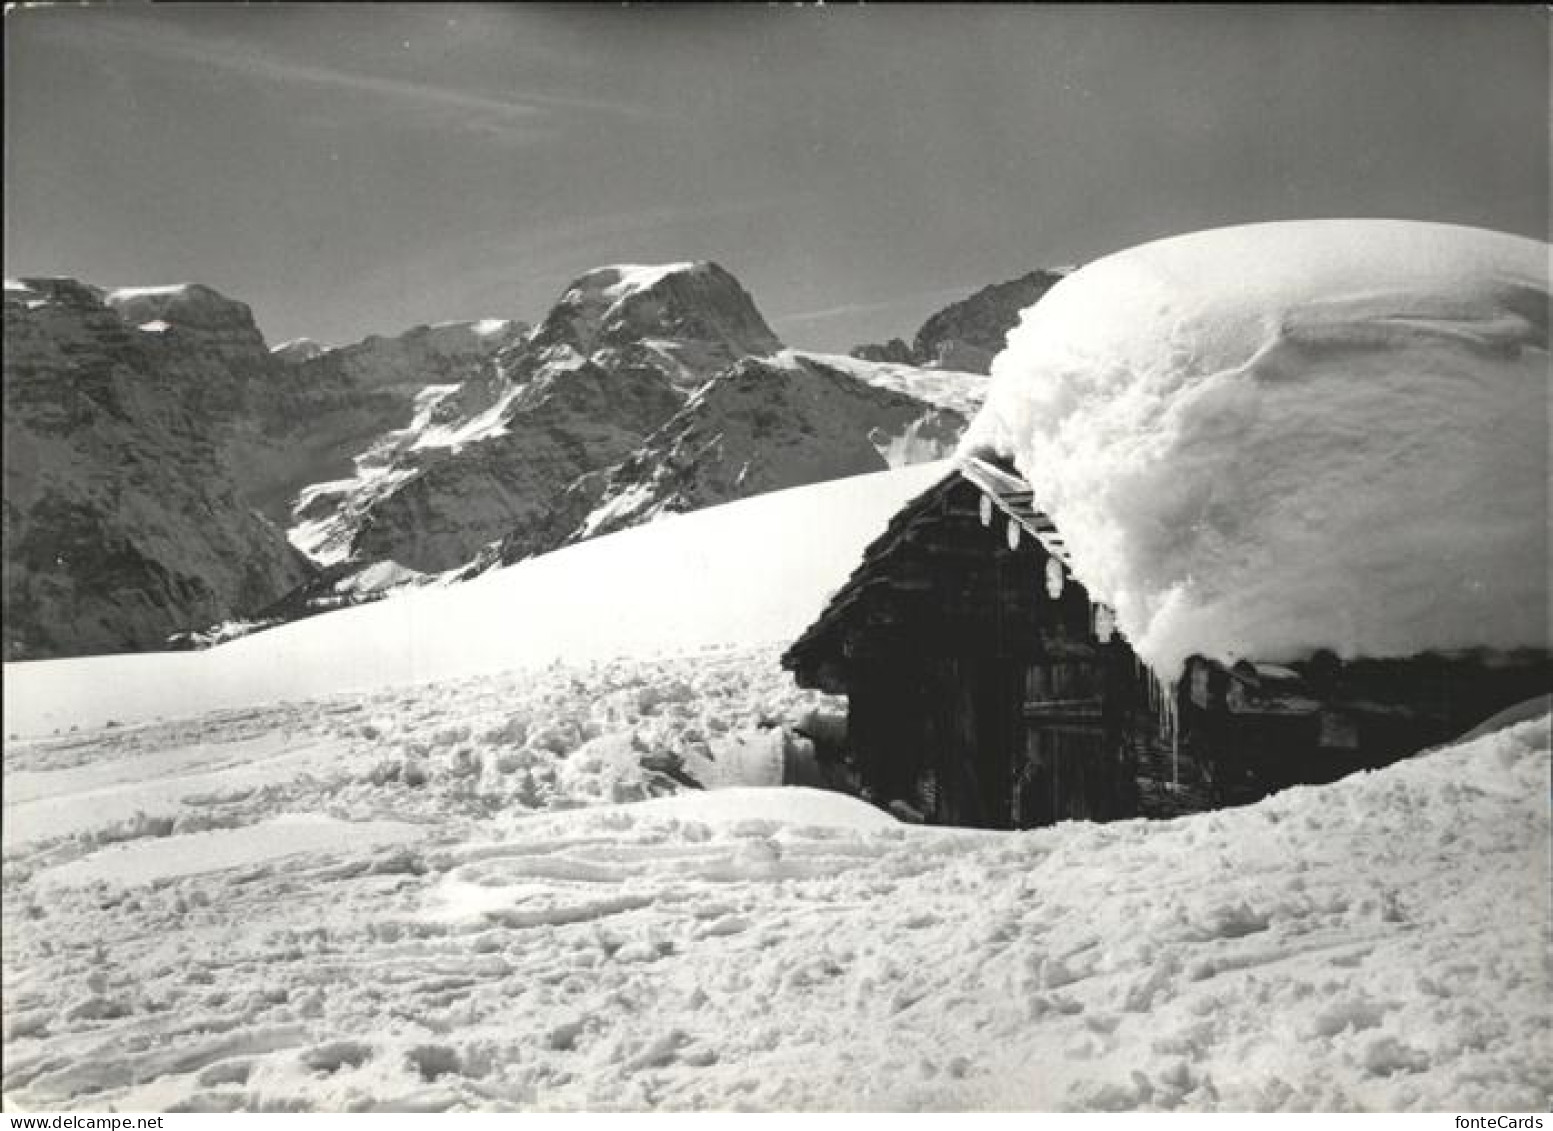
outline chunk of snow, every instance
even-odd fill
[[[303,361],[318,357],[329,351],[313,339],[305,337],[291,339],[270,348],[270,354],[294,361]]]
[[[390,560],[385,560],[374,563],[357,573],[340,580],[334,587],[337,593],[348,593],[365,594],[425,580],[427,575]]]
[[[1323,647],[1345,655],[1409,655],[1428,649],[1548,646],[1548,247],[1536,241],[1455,226],[1380,220],[1323,220],[1228,228],[1159,241],[1091,263],[1057,285],[1024,315],[995,364],[987,403],[961,447],[1011,456],[1065,536],[1075,570],[1156,669],[1173,674],[1188,653],[1291,659]]]

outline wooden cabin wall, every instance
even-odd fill
[[[965,482],[914,515],[897,518],[897,532],[887,549],[872,549],[846,596],[845,611],[786,660],[811,684],[828,672],[848,693],[851,760],[871,796],[883,803],[903,799],[934,823],[993,828],[1026,827],[1071,818],[1106,819],[1136,815],[1135,750],[1126,726],[1144,713],[1139,695],[1110,672],[1114,663],[1135,661],[1124,642],[1105,645],[1093,636],[1093,607],[1083,587],[1069,580],[1056,599],[1046,593],[1047,550],[1026,531],[1010,547],[1004,518],[984,527],[978,517],[980,490]],[[1062,696],[1080,678],[1085,685],[1073,694],[1093,700],[1091,717],[1056,721],[1027,713],[1031,687],[1047,683]],[[1098,704],[1122,691],[1128,695],[1106,716]]]
[[[1226,670],[1196,658],[1188,662],[1181,717],[1183,751],[1207,780],[1213,805],[1245,804],[1297,784],[1323,784],[1364,769],[1375,769],[1455,738],[1500,710],[1544,693],[1553,685],[1553,666],[1545,653],[1531,651],[1510,656],[1437,655],[1343,662],[1327,653],[1288,665],[1305,680],[1321,709],[1303,716],[1231,711],[1226,700],[1231,678]]]

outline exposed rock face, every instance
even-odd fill
[[[632,453],[682,406],[688,393],[743,356],[782,348],[735,277],[714,263],[657,267],[619,266],[591,270],[570,285],[538,328],[501,351],[494,363],[454,387],[425,390],[412,424],[380,438],[355,457],[355,475],[314,485],[298,499],[292,541],[322,562],[389,560],[418,571],[446,570],[465,563],[488,543],[505,536],[526,554],[554,548],[588,515],[603,485],[603,473]]]
[[[308,576],[310,568],[274,527],[244,503],[228,464],[225,431],[211,422],[233,413],[244,402],[246,377],[271,363],[246,308],[205,290],[124,301],[70,279],[29,279],[5,284],[4,427],[5,652],[7,660],[158,647],[168,634],[191,624],[217,621],[270,601]]]
[[[903,339],[896,337],[883,344],[867,344],[856,346],[850,351],[850,355],[856,358],[869,361],[902,364],[914,364],[915,359],[911,348]]]
[[[860,345],[850,351],[852,356],[866,360],[899,362],[987,374],[993,358],[1003,349],[1008,331],[1018,324],[1020,313],[1037,301],[1073,268],[1036,270],[1016,279],[988,286],[930,316],[918,330],[908,350],[898,337],[883,345]]]
[[[268,349],[247,305],[229,298],[202,284],[186,283],[168,286],[118,289],[108,293],[105,301],[126,324],[155,332],[173,328],[197,333],[206,348],[225,351],[229,357],[245,359],[266,354]]]

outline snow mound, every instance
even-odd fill
[[[766,822],[797,827],[841,829],[862,833],[901,826],[895,818],[873,805],[841,793],[809,788],[738,787],[708,791],[686,792],[628,805],[593,808],[585,815],[574,813],[551,819],[565,824],[573,834],[596,828],[618,828],[623,817],[634,824],[694,821],[712,825],[736,825],[748,822]],[[525,823],[525,835],[533,829]]]
[[[1174,672],[1189,653],[1277,660],[1327,647],[1345,656],[1408,655],[1427,650],[1548,646],[1548,247],[1535,241],[1462,227],[1388,220],[1322,220],[1227,228],[1154,242],[1092,263],[1060,283],[1026,313],[995,364],[987,402],[961,448],[1011,457],[1064,534],[1077,572],[1097,599],[1110,603],[1137,650],[1161,672]]]
[[[403,566],[391,560],[372,563],[364,569],[341,580],[335,587],[335,592],[359,594],[373,593],[403,585],[428,581],[428,575]]]

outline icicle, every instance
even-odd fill
[[[1178,693],[1178,681],[1162,682],[1150,667],[1135,659],[1135,666],[1151,718],[1155,720],[1157,740],[1170,745],[1172,769],[1170,788],[1173,792],[1180,787],[1180,727]]]
[[[1047,596],[1054,600],[1060,599],[1064,588],[1065,578],[1062,563],[1054,557],[1048,557],[1045,566],[1045,585]],[[1109,639],[1108,634],[1100,639]]]

